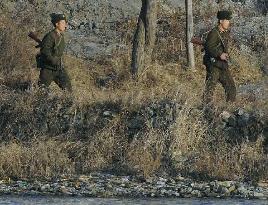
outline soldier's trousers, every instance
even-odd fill
[[[39,79],[39,83],[38,81],[39,86],[45,85],[43,86],[49,87],[50,84],[54,81],[61,89],[70,91],[71,92],[72,92],[72,88],[70,79],[68,73],[64,70],[66,69],[61,69],[54,71],[55,70],[44,69],[46,68],[42,69],[41,68]]]
[[[234,102],[236,99],[236,88],[235,83],[229,69],[224,69],[213,66],[209,65],[211,66],[206,66],[207,74],[206,78],[206,82],[204,94],[203,98],[205,104],[208,104],[212,102],[213,95],[217,85],[217,83],[221,83],[225,91],[226,97],[226,101],[229,102]]]

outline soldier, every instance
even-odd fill
[[[71,93],[72,89],[70,79],[63,65],[63,59],[62,61],[63,54],[65,47],[64,35],[62,34],[66,31],[67,24],[65,15],[61,14],[54,14],[54,13],[50,15],[51,17],[51,21],[54,26],[53,30],[46,34],[42,41],[41,46],[40,52],[41,56],[41,69],[39,79],[39,85],[43,85],[47,87],[54,81],[61,89],[70,91]]]
[[[236,89],[234,81],[232,76],[228,67],[228,60],[229,56],[228,51],[228,47],[229,31],[231,16],[231,12],[223,10],[218,12],[217,15],[218,21],[218,25],[213,29],[209,32],[204,46],[205,52],[204,59],[204,64],[206,67],[207,74],[206,77],[206,82],[204,96],[204,103],[207,104],[211,103],[214,91],[218,82],[221,83],[225,90],[226,97],[226,101],[234,102],[236,98]]]

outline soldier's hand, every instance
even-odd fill
[[[228,55],[227,53],[222,53],[220,57],[221,60],[227,61],[229,56]]]

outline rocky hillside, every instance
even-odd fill
[[[126,24],[132,21],[136,21],[141,5],[141,1],[123,0],[115,0],[111,1],[103,0],[96,1],[90,0],[69,0],[65,1],[47,0],[24,0],[18,1],[2,0],[0,3],[0,10],[2,14],[8,14],[12,15],[14,20],[22,18],[26,20],[29,24],[29,30],[35,30],[40,32],[40,36],[44,35],[45,30],[51,27],[49,17],[50,12],[63,12],[68,16],[69,22],[69,29],[68,33],[70,42],[68,52],[79,57],[91,58],[97,55],[111,54],[114,50],[119,48],[126,49],[126,44],[123,40],[123,36],[128,32],[132,34],[135,27],[135,22],[131,28],[121,28],[122,24]],[[203,0],[201,1],[194,1],[195,27],[196,35],[200,35],[201,33],[210,29],[216,23],[215,15],[218,10],[223,8],[230,9],[234,12],[234,25],[233,32],[234,38],[238,41],[242,49],[246,51],[251,47],[259,52],[263,52],[264,48],[264,42],[267,42],[267,16],[267,1],[263,0],[227,0],[223,1],[209,0]],[[185,14],[184,9],[184,1],[166,0],[161,0],[160,3],[162,12],[159,15],[159,24],[169,16],[177,12],[180,29],[182,33],[179,38],[183,38],[184,23],[182,23]],[[166,21],[167,26],[171,26],[170,22]],[[164,29],[159,26],[159,32]]]

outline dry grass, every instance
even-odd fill
[[[0,44],[1,48],[0,55],[0,81],[4,82],[4,83],[14,87],[21,85],[26,84],[32,80],[32,65],[33,63],[32,56],[34,56],[34,49],[32,49],[33,45],[29,43],[25,34],[26,29],[23,27],[17,30],[15,25],[8,18],[0,16],[1,23],[0,28]]]
[[[206,176],[208,172],[210,177],[218,179],[222,179],[229,180],[227,179],[238,180],[250,180],[254,181],[265,180],[267,179],[267,156],[263,152],[262,144],[259,140],[255,143],[244,143],[240,145],[232,146],[225,142],[223,137],[217,137],[217,144],[213,144],[213,148],[208,149],[207,146],[200,154],[195,162],[192,166],[191,169],[198,173],[206,174]]]
[[[258,65],[258,61],[257,57],[250,54],[245,53],[241,53],[235,46],[231,51],[231,54],[232,58],[235,62],[235,64],[231,66],[232,72],[235,78],[235,80],[238,84],[253,83],[258,81],[262,78],[262,74],[260,69],[260,65]]]
[[[268,167],[267,155],[264,153],[263,146],[263,138],[261,137],[255,142],[245,142],[241,144],[229,144],[220,131],[212,130],[210,129],[218,129],[212,127],[205,122],[201,111],[191,109],[186,106],[179,114],[176,124],[173,127],[172,131],[174,135],[170,148],[171,157],[177,169],[182,173],[192,174],[196,177],[203,179],[214,178],[212,179],[233,180],[251,180],[255,181],[267,179]]]
[[[59,176],[63,174],[69,174],[74,173],[74,165],[68,157],[68,153],[66,151],[66,144],[58,141],[52,140],[47,140],[45,141],[39,140],[37,141],[33,141],[26,144],[21,143],[17,142],[1,143],[0,148],[0,177],[4,177],[29,178],[47,178],[55,176]]]
[[[129,146],[126,157],[126,162],[128,166],[135,170],[138,173],[142,173],[145,177],[149,177],[151,175],[156,173],[159,169],[163,163],[163,157],[165,156],[166,146],[165,141],[168,136],[163,133],[160,133],[152,130],[142,136],[137,136]]]
[[[212,128],[203,117],[204,113],[199,109],[201,102],[205,78],[205,70],[202,64],[202,53],[196,47],[197,67],[195,71],[185,69],[183,62],[184,55],[179,43],[175,40],[177,30],[171,30],[171,35],[167,35],[168,49],[163,49],[164,41],[159,37],[157,46],[161,48],[155,55],[155,63],[147,67],[137,81],[132,81],[129,71],[130,61],[130,51],[125,53],[115,52],[111,59],[99,59],[89,62],[67,55],[65,59],[67,69],[71,77],[74,90],[72,95],[63,92],[54,85],[51,86],[51,92],[47,93],[33,86],[30,91],[24,92],[14,88],[12,84],[16,85],[21,81],[36,84],[38,77],[38,70],[32,70],[33,58],[32,44],[15,35],[17,29],[11,28],[3,30],[0,24],[1,37],[6,46],[5,55],[1,55],[0,70],[0,76],[3,80],[6,87],[1,87],[0,114],[0,129],[4,131],[1,135],[2,142],[0,146],[0,177],[48,177],[57,176],[62,174],[85,173],[95,170],[99,171],[115,169],[115,166],[126,167],[135,173],[140,173],[147,177],[156,173],[163,168],[186,174],[192,173],[205,174],[212,178],[227,179],[267,178],[267,154],[263,153],[260,140],[254,143],[245,142],[240,145],[232,146],[226,142],[221,132]],[[152,123],[144,116],[146,120],[145,128],[130,138],[126,131],[126,120],[129,113],[139,113],[146,106],[159,103],[164,98],[178,105],[176,122],[167,130],[153,128]],[[262,80],[259,69],[246,57],[234,48],[233,53],[239,65],[239,70],[235,66],[231,68],[238,85],[240,84]],[[226,109],[233,110],[239,107],[246,107],[251,110],[263,107],[264,103],[257,100],[250,100],[239,97],[237,103],[228,105],[224,101],[224,93],[220,85],[215,93],[216,114]],[[109,111],[114,107],[119,110],[114,117],[102,117],[104,111]],[[99,81],[104,79],[111,74],[115,75],[117,80],[111,80],[104,86],[100,86]],[[171,19],[171,28],[175,28],[177,23],[177,16]],[[133,26],[133,22],[128,22],[129,26]],[[6,36],[10,30],[11,34]]]

